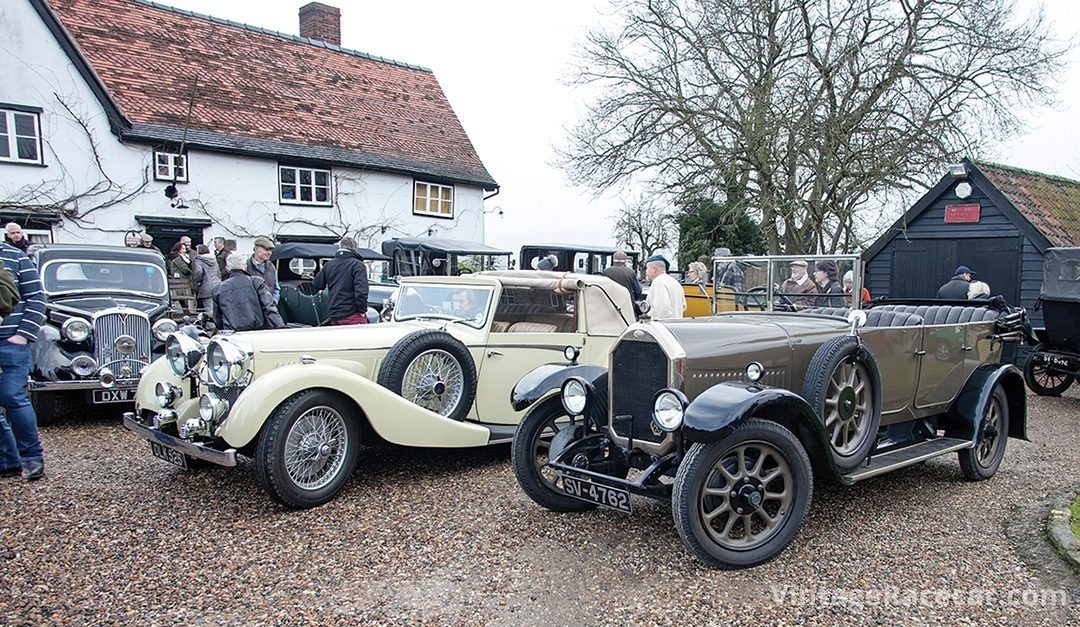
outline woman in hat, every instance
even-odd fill
[[[817,296],[814,303],[816,307],[845,307],[843,289],[839,281],[839,271],[836,262],[832,260],[820,260],[816,262],[813,275],[814,281],[817,286]]]

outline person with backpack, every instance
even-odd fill
[[[0,476],[7,477],[19,475],[30,482],[44,477],[44,455],[37,428],[37,417],[27,393],[27,382],[32,363],[30,343],[36,341],[38,332],[45,319],[46,298],[36,267],[22,251],[6,243],[0,243],[0,260],[3,264],[0,274],[0,338],[0,405],[4,410],[4,417],[0,422]]]

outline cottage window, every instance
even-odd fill
[[[187,155],[154,150],[154,176],[155,180],[175,182],[188,182]]]
[[[454,218],[453,204],[454,200],[454,187],[417,181],[415,185],[414,200],[414,215],[425,215],[443,218]]]
[[[41,144],[40,121],[40,113],[29,111],[6,109],[0,109],[0,162],[43,164]]]
[[[326,170],[285,166],[279,166],[279,185],[280,203],[286,204],[331,205],[331,171]]]

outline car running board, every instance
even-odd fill
[[[884,453],[872,456],[870,464],[859,468],[841,477],[847,483],[853,483],[921,462],[948,453],[972,447],[972,442],[968,440],[942,437],[921,442]]]
[[[500,425],[485,423],[478,423],[482,426],[488,428],[490,432],[488,445],[502,444],[512,442],[518,425]]]

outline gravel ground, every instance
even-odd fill
[[[1064,399],[1029,398],[1029,442],[1011,440],[1001,470],[992,481],[965,483],[953,455],[845,488],[818,482],[810,515],[796,541],[773,562],[747,571],[709,571],[682,549],[667,504],[636,498],[633,517],[606,511],[559,515],[538,508],[516,487],[506,446],[452,451],[386,449],[364,451],[354,479],[336,501],[315,510],[292,512],[271,504],[257,486],[250,462],[235,470],[179,471],[151,457],[146,443],[123,430],[113,417],[43,428],[48,478],[31,485],[14,478],[0,481],[0,624],[345,624],[368,623],[476,624],[1009,624],[1042,625],[1080,624],[1079,587],[1041,540],[1044,496],[1077,480],[1080,473],[1080,394],[1071,391]]]

